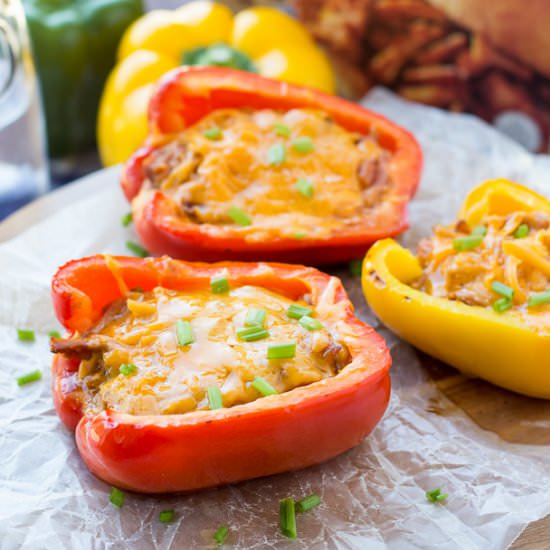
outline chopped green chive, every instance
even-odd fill
[[[281,124],[275,124],[274,128],[275,130],[276,135],[282,137],[289,137],[290,133],[290,129],[287,125]]]
[[[296,190],[306,198],[312,198],[314,194],[314,188],[311,182],[305,178],[301,178],[294,186]]]
[[[320,496],[313,494],[302,499],[296,503],[295,508],[297,512],[303,513],[309,510],[318,506],[321,502]]]
[[[236,206],[232,206],[227,212],[228,216],[232,219],[235,224],[242,226],[248,226],[252,224],[252,221],[249,215],[244,211]]]
[[[268,153],[268,163],[271,165],[279,165],[285,162],[286,158],[286,151],[284,143],[276,143],[269,148]]]
[[[144,289],[142,287],[138,286],[131,288],[131,292],[143,293],[144,291]]]
[[[293,234],[293,238],[300,240],[305,238],[307,235],[307,233],[305,232],[296,232]]]
[[[251,327],[241,328],[237,329],[237,335],[239,339],[246,341],[255,341],[267,338],[269,337],[269,332],[261,326],[253,326]]]
[[[511,300],[513,298],[514,294],[514,289],[498,281],[493,281],[491,284],[491,289],[495,292]]]
[[[529,227],[527,224],[523,223],[523,224],[519,225],[515,232],[514,233],[514,237],[518,239],[524,238],[528,236],[529,232]]]
[[[298,319],[302,318],[304,316],[310,315],[313,313],[313,309],[308,307],[297,305],[299,304],[292,304],[287,310],[287,315],[289,318]]]
[[[295,539],[297,535],[295,509],[295,504],[292,498],[286,498],[280,501],[280,507],[279,516],[281,533],[288,538]]]
[[[136,372],[137,370],[137,366],[133,364],[121,364],[119,368],[119,372],[124,375],[127,376],[132,374]]]
[[[20,341],[29,342],[34,342],[35,340],[35,333],[33,330],[29,329],[17,329],[17,334],[18,338]]]
[[[229,282],[225,276],[218,276],[216,277],[212,277],[210,282],[211,286],[211,289],[214,294],[219,294],[224,293],[229,291]]]
[[[538,293],[534,293],[529,296],[528,301],[528,307],[533,307],[544,304],[550,303],[550,289],[546,290],[548,291]]]
[[[487,231],[487,227],[482,225],[478,225],[472,230],[471,235],[477,236],[481,236],[482,237],[486,235],[488,230]]]
[[[121,224],[125,227],[126,227],[131,224],[133,219],[132,212],[128,212],[121,217]]]
[[[61,338],[61,334],[60,332],[56,330],[51,330],[53,331],[49,331],[47,335],[48,335],[49,338]]]
[[[169,523],[173,521],[175,517],[175,514],[174,510],[164,510],[159,513],[159,518],[160,522],[165,523]]]
[[[178,344],[181,346],[185,346],[190,344],[194,342],[193,335],[191,325],[189,321],[185,320],[178,320],[176,323],[176,332]]]
[[[441,502],[447,499],[448,495],[449,494],[443,493],[441,493],[441,489],[440,488],[436,488],[425,493],[427,500],[433,503],[436,503]]]
[[[299,320],[299,324],[306,329],[310,331],[314,331],[319,330],[323,327],[322,323],[318,320],[307,315],[302,317]]]
[[[216,127],[213,127],[208,129],[203,132],[203,136],[211,140],[217,140],[221,139],[222,135],[222,132],[220,128]]]
[[[126,243],[126,247],[137,256],[143,258],[147,257],[150,255],[148,251],[139,245],[131,241],[127,241]]]
[[[17,378],[16,381],[18,385],[18,386],[22,386],[32,382],[37,381],[42,379],[42,373],[40,370],[36,370],[28,373]]]
[[[119,489],[113,486],[111,492],[110,497],[110,501],[115,507],[120,508],[124,505],[125,499],[125,493],[123,492]]]
[[[289,359],[295,357],[296,353],[296,342],[289,342],[291,343],[275,344],[267,347],[267,359]]]
[[[215,386],[207,388],[207,393],[209,405],[210,409],[213,410],[223,408],[223,400],[221,392],[219,388]]]
[[[349,270],[352,275],[355,276],[360,276],[362,271],[362,265],[363,261],[362,257],[357,259],[351,260],[348,265]]]
[[[213,536],[214,540],[220,545],[224,543],[226,539],[229,532],[229,528],[226,525],[219,527]]]
[[[453,246],[456,251],[462,251],[471,250],[476,248],[483,242],[483,237],[479,235],[470,235],[464,237],[458,238],[453,241]]]
[[[263,327],[267,313],[266,309],[254,308],[250,308],[247,313],[244,323],[245,327],[254,327],[256,326]]]
[[[300,137],[292,140],[292,146],[294,150],[302,154],[312,152],[314,149],[314,145],[312,141],[309,137]]]
[[[506,297],[503,297],[492,304],[493,309],[497,312],[502,313],[508,310],[512,307],[513,303],[512,300]]]
[[[256,377],[253,381],[251,385],[260,393],[264,396],[276,395],[279,393],[262,377]]]

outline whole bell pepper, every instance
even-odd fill
[[[547,365],[550,354],[550,331],[530,316],[529,311],[509,311],[499,313],[490,308],[468,305],[459,301],[438,298],[414,288],[409,284],[422,275],[422,269],[416,256],[393,240],[386,239],[376,243],[368,252],[364,261],[362,273],[363,290],[370,307],[382,321],[402,338],[420,349],[469,375],[482,378],[497,385],[529,396],[550,398],[550,378]],[[472,190],[466,198],[457,218],[476,228],[483,217],[493,215],[504,216],[511,213],[539,211],[550,214],[550,201],[531,190],[506,180],[492,180]]]
[[[125,161],[141,144],[147,133],[146,106],[153,92],[155,82],[166,72],[180,65],[200,65],[230,67],[253,72],[270,77],[313,87],[332,94],[336,85],[329,61],[302,25],[292,17],[274,8],[256,7],[244,10],[234,15],[225,5],[203,0],[195,0],[175,10],[154,10],[139,18],[124,34],[118,52],[118,62],[107,81],[101,101],[97,131],[101,159],[106,166]]]
[[[40,81],[45,112],[50,156],[57,157],[68,155],[92,148],[95,143],[96,116],[102,89],[108,74],[114,64],[117,45],[126,27],[143,13],[142,0],[23,0],[33,47],[33,52]]]
[[[355,317],[352,305],[339,279],[307,267],[290,265],[246,263],[193,264],[167,258],[138,258],[95,256],[69,262],[58,270],[52,282],[52,296],[57,317],[69,332],[85,331],[100,319],[108,305],[123,296],[127,288],[141,287],[145,292],[159,286],[170,289],[209,288],[211,277],[224,270],[231,286],[253,285],[263,287],[294,299],[309,293],[318,318],[337,328],[340,338],[351,354],[351,361],[334,376],[290,391],[232,407],[175,414],[138,416],[107,410],[96,413],[83,411],[81,402],[73,397],[73,381],[80,361],[57,354],[53,361],[53,390],[55,407],[63,423],[71,430],[76,430],[76,442],[83,459],[92,472],[110,484],[141,492],[164,492],[193,490],[301,468],[327,460],[358,444],[374,427],[383,415],[389,401],[390,387],[389,371],[391,358],[383,339],[370,327]]]

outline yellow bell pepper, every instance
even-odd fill
[[[491,309],[435,297],[408,286],[423,273],[416,256],[391,239],[385,239],[376,243],[368,252],[363,262],[362,277],[363,291],[370,306],[380,320],[405,340],[427,353],[457,368],[466,374],[481,378],[513,391],[535,397],[550,398],[550,371],[547,364],[550,353],[550,327],[542,325],[527,311],[509,311],[500,314]],[[505,180],[492,180],[472,190],[465,200],[458,217],[465,220],[469,227],[476,227],[483,217],[490,215],[505,215],[515,212],[541,211],[550,214],[550,201],[525,187]]]
[[[256,7],[244,10],[234,15],[225,5],[203,0],[196,0],[174,10],[153,10],[134,22],[126,31],[119,46],[118,61],[106,83],[100,105],[97,131],[100,154],[104,165],[110,165],[124,161],[145,139],[147,132],[146,109],[156,82],[164,73],[182,64],[194,64],[224,66],[256,71],[261,75],[313,87],[332,94],[335,88],[334,75],[328,59],[301,24],[290,16],[274,8]]]

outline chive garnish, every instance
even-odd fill
[[[476,248],[483,242],[483,237],[479,235],[470,235],[464,237],[458,238],[453,241],[453,246],[456,251],[462,251],[471,250]]]
[[[32,382],[37,381],[42,379],[42,373],[40,370],[36,370],[28,373],[17,378],[16,381],[18,385],[18,386],[22,386]]]
[[[363,261],[362,257],[357,259],[351,260],[348,265],[348,268],[350,272],[353,276],[360,276],[362,271],[362,265]]]
[[[275,344],[268,346],[267,351],[267,359],[289,359],[295,357],[296,353],[296,342],[288,342],[290,343]]]
[[[29,329],[17,329],[17,332],[18,340],[26,342],[34,342],[35,340],[35,333],[33,330]]]
[[[207,395],[210,409],[213,410],[223,408],[223,400],[222,395],[220,389],[216,386],[212,386],[207,389]]]
[[[226,276],[220,276],[212,277],[210,282],[211,286],[211,289],[214,294],[219,294],[224,293],[229,291],[229,283]]]
[[[313,318],[308,315],[304,316],[299,319],[299,324],[306,329],[310,331],[314,331],[319,330],[323,327],[322,323],[318,320]]]
[[[295,504],[292,498],[286,498],[280,501],[280,512],[279,510],[280,527],[281,533],[288,538],[295,539],[297,536],[295,509]]]
[[[203,132],[203,136],[211,140],[217,140],[221,139],[222,135],[222,132],[220,128],[216,127],[213,127],[208,129]]]
[[[529,296],[528,301],[528,307],[533,307],[544,304],[550,303],[550,289],[546,290],[548,291],[538,293],[534,293]]]
[[[126,247],[137,256],[143,258],[147,257],[150,255],[148,251],[136,243],[135,243],[131,241],[127,241],[126,243]]]
[[[495,292],[511,300],[514,295],[514,289],[498,281],[493,281],[491,284],[491,289]]]
[[[228,216],[232,219],[235,224],[242,226],[248,226],[252,224],[252,221],[249,215],[244,211],[236,206],[232,206],[227,212]]]
[[[296,319],[300,319],[304,316],[313,314],[313,309],[303,306],[297,304],[293,304],[288,307],[286,314],[290,318]]]
[[[131,224],[133,219],[132,212],[128,212],[121,217],[121,224],[125,227],[126,227]]]
[[[193,335],[191,325],[189,321],[185,320],[178,320],[176,323],[176,332],[178,344],[181,346],[185,346],[190,344],[194,342]]]
[[[440,488],[436,488],[425,493],[426,497],[430,502],[435,503],[441,502],[446,499],[447,499],[448,495],[449,494],[443,493],[441,493],[441,489]]]
[[[481,236],[482,237],[486,235],[488,230],[486,226],[480,225],[478,225],[472,230],[471,235],[477,236]]]
[[[119,368],[119,372],[124,375],[128,376],[136,372],[137,370],[137,366],[133,364],[121,364]]]
[[[263,327],[267,313],[266,309],[256,308],[250,308],[247,313],[244,323],[245,327],[251,327],[258,326]]]
[[[159,518],[160,522],[165,523],[169,523],[173,521],[175,516],[175,514],[174,510],[164,510],[159,513]]]
[[[275,124],[274,128],[276,135],[282,137],[289,137],[290,133],[290,129],[287,125],[281,124]]]
[[[314,145],[312,140],[308,137],[298,137],[292,141],[292,146],[294,150],[300,153],[308,153],[314,151]]]
[[[300,232],[302,231],[293,233],[293,238],[300,240],[304,239],[307,235],[307,233],[305,232]]]
[[[239,339],[246,341],[255,341],[263,339],[269,337],[269,332],[261,326],[251,326],[253,327],[238,328],[236,332]]]
[[[224,543],[226,539],[229,532],[229,528],[228,527],[224,525],[225,526],[220,526],[214,534],[213,537],[216,542],[220,545]]]
[[[268,153],[268,163],[271,165],[279,165],[283,163],[286,159],[286,152],[285,147],[283,143],[276,143],[269,148]]]
[[[276,395],[279,393],[262,377],[256,377],[253,381],[251,385],[260,393],[264,396]]]
[[[300,178],[297,182],[294,187],[302,195],[307,198],[312,198],[314,194],[314,188],[312,183],[308,180],[304,178]]]
[[[303,513],[319,505],[321,501],[320,497],[316,494],[312,494],[302,499],[295,504],[295,508],[297,512]]]
[[[51,330],[53,331],[49,331],[47,334],[49,338],[61,338],[61,334],[60,332],[56,330]]]
[[[121,509],[124,504],[125,500],[125,493],[121,491],[121,490],[113,486],[111,492],[109,501],[116,507]]]
[[[508,310],[512,307],[513,303],[512,300],[506,297],[503,297],[492,304],[493,309],[498,313],[502,313]]]
[[[524,238],[528,236],[529,232],[529,227],[527,224],[523,223],[524,224],[520,224],[514,233],[514,237],[518,239]]]

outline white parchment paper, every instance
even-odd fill
[[[129,494],[121,511],[109,504],[109,486],[91,476],[80,459],[72,435],[61,426],[51,403],[47,331],[59,328],[50,307],[49,282],[57,266],[70,259],[100,252],[125,253],[124,241],[135,238],[131,229],[122,229],[119,219],[129,209],[118,190],[116,169],[99,174],[77,187],[52,195],[0,227],[0,341],[0,545],[1,549],[104,548],[214,548],[212,534],[223,523],[230,527],[227,548],[339,548],[498,549],[507,547],[529,522],[550,513],[547,480],[550,475],[550,449],[546,446],[506,444],[493,433],[483,431],[439,392],[421,366],[413,349],[379,326],[391,348],[394,362],[392,370],[393,391],[390,407],[375,431],[357,448],[325,464],[309,469],[185,496],[152,497]],[[467,190],[485,179],[502,176],[522,181],[550,195],[550,158],[534,157],[478,120],[406,103],[379,89],[368,96],[367,105],[387,115],[416,133],[425,151],[425,168],[421,186],[411,209],[412,228],[402,239],[411,248],[436,223],[451,220]],[[314,492],[322,496],[322,506],[298,517],[299,540],[285,540],[278,531],[278,501],[287,496],[299,498]],[[364,301],[358,281],[340,271],[361,318],[378,327]],[[44,372],[44,380],[19,388],[14,378],[37,367]],[[427,503],[423,492],[438,486],[451,495],[444,506]],[[16,327],[33,328],[39,336],[34,344],[17,342]],[[157,514],[164,509],[176,509],[177,519],[173,524],[160,524]],[[447,412],[437,415],[427,404],[435,402]]]

